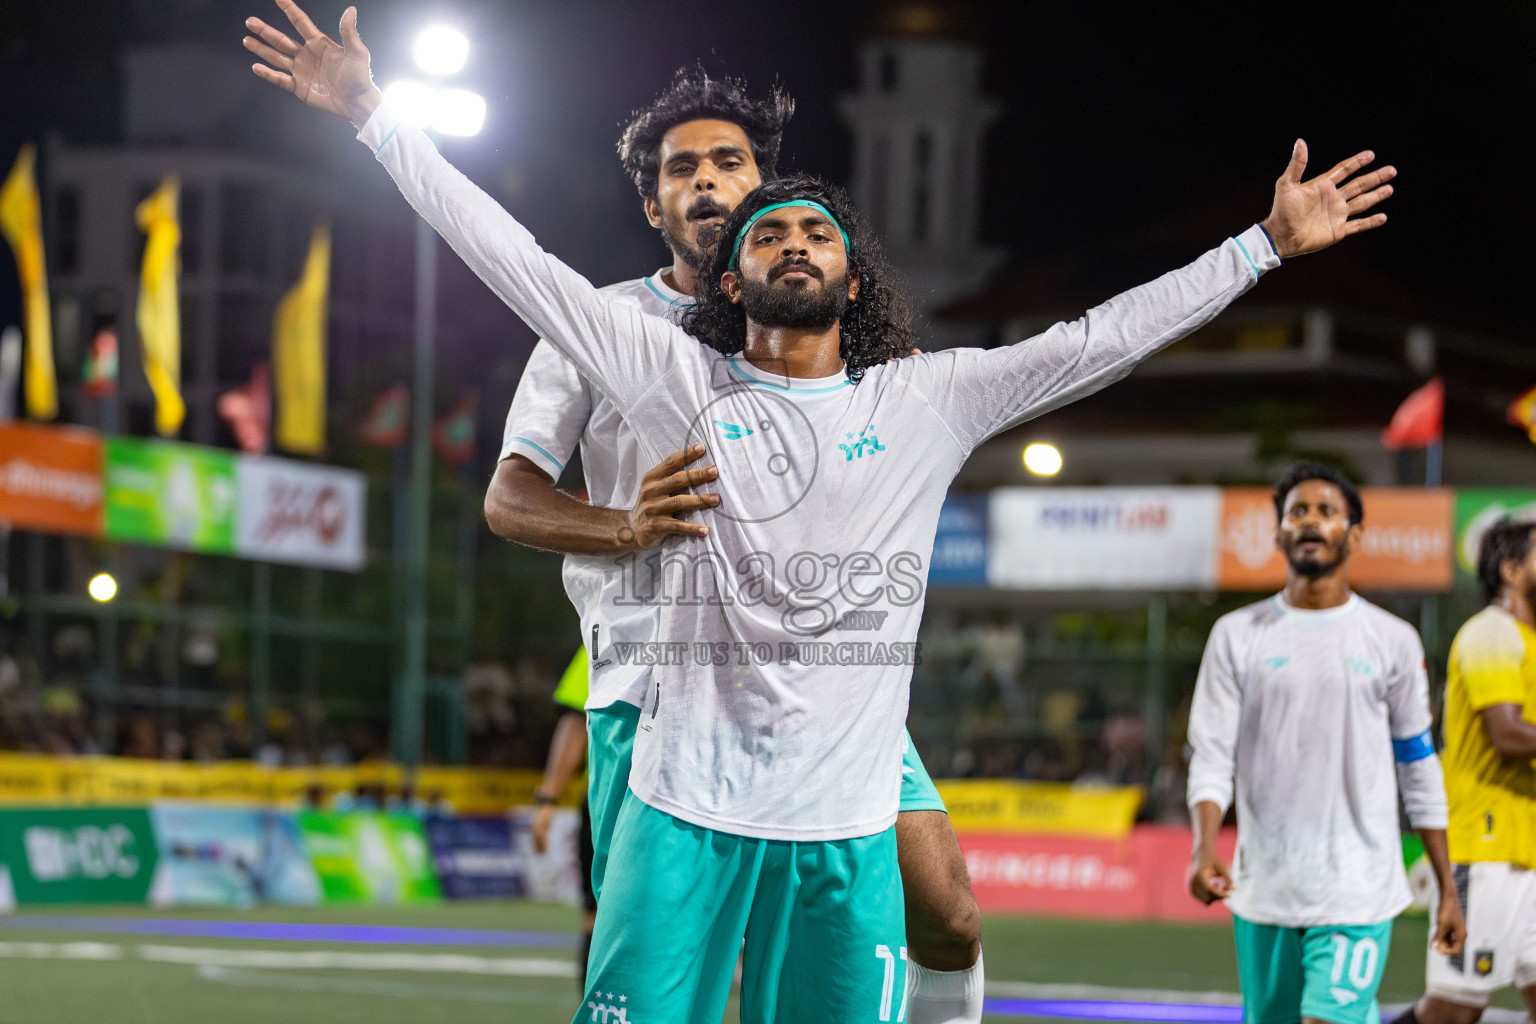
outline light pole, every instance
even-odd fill
[[[427,570],[430,541],[431,473],[432,468],[430,438],[433,401],[438,248],[436,233],[426,220],[418,217],[415,226],[415,301],[409,494],[406,521],[404,629],[402,661],[392,706],[391,747],[394,759],[412,769],[420,760],[428,662]],[[466,137],[477,135],[485,120],[485,99],[467,90],[446,88],[439,84],[404,80],[385,88],[385,93],[408,121],[437,134]],[[469,39],[455,29],[436,25],[419,33],[413,51],[418,69],[441,78],[461,71],[468,55]]]

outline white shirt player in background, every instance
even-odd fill
[[[651,666],[615,656],[616,646],[657,642],[657,606],[625,600],[626,585],[634,587],[632,570],[670,535],[702,536],[702,526],[678,516],[711,506],[708,482],[718,475],[701,445],[674,454],[649,471],[638,441],[611,402],[547,341],[540,341],[529,359],[508,414],[500,460],[484,504],[491,530],[506,539],[565,554],[564,585],[579,614],[590,663],[589,711],[641,705],[651,678]],[[752,100],[735,81],[714,79],[699,70],[679,73],[671,87],[631,117],[619,142],[620,157],[642,197],[644,215],[673,255],[672,263],[650,275],[600,289],[611,300],[675,323],[691,302],[696,275],[707,259],[699,237],[717,227],[746,193],[774,175],[780,135],[794,105],[779,89]],[[925,807],[898,814],[897,842],[906,901],[908,951],[918,969],[908,971],[909,1024],[977,1024],[982,1015],[981,917],[947,813]],[[556,766],[579,768],[588,733],[573,721],[557,729],[542,790],[556,796],[572,772],[551,771]],[[603,874],[617,801],[603,784],[591,788],[597,877]],[[554,486],[578,444],[589,501],[584,503]],[[611,759],[611,752],[592,750],[593,769]],[[535,842],[547,814],[535,819]]]
[[[1275,1024],[1317,1020],[1340,1024],[1375,1024],[1374,998],[1387,953],[1392,919],[1412,902],[1400,850],[1398,796],[1425,847],[1441,886],[1436,948],[1458,950],[1465,936],[1446,846],[1447,804],[1440,765],[1430,738],[1431,714],[1422,646],[1413,627],[1350,591],[1346,564],[1360,543],[1362,512],[1358,493],[1336,469],[1318,463],[1298,463],[1285,474],[1276,490],[1277,544],[1287,560],[1287,584],[1280,594],[1222,617],[1211,632],[1198,676],[1188,731],[1193,750],[1187,795],[1196,834],[1191,893],[1207,904],[1223,899],[1234,915],[1246,1020]],[[1239,843],[1231,870],[1215,850],[1220,821],[1236,799]]]

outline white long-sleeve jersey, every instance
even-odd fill
[[[629,599],[658,607],[658,642],[628,654],[652,662],[651,688],[643,704],[630,787],[642,801],[686,821],[732,834],[821,842],[879,833],[895,822],[910,674],[939,508],[954,474],[981,440],[1121,379],[1146,357],[1207,322],[1280,261],[1257,224],[1189,265],[1018,344],[993,350],[957,349],[895,360],[869,368],[857,386],[843,373],[817,380],[791,378],[699,345],[668,321],[608,300],[575,272],[539,248],[530,233],[440,156],[428,138],[383,104],[360,133],[415,208],[498,295],[602,392],[630,425],[649,461],[702,441],[720,470],[721,505],[698,516],[711,529],[707,539],[673,538],[658,551],[627,557],[636,582]],[[663,584],[646,592],[653,571]]]
[[[1445,828],[1447,807],[1442,775],[1428,735],[1432,720],[1422,645],[1409,624],[1353,594],[1343,606],[1324,610],[1297,609],[1277,596],[1223,616],[1213,628],[1204,653],[1190,715],[1189,738],[1194,749],[1186,797],[1191,808],[1206,800],[1226,809],[1236,795],[1239,839],[1228,906],[1235,914],[1259,923],[1296,927],[1377,923],[1392,918],[1412,902],[1402,861],[1398,816],[1399,789],[1412,824],[1419,828]]]
[[[596,506],[629,509],[636,503],[641,478],[651,465],[640,453],[638,439],[611,402],[555,347],[541,340],[531,354],[508,412],[500,458],[521,454],[557,480],[579,443],[589,500]],[[618,651],[657,642],[658,617],[654,608],[627,600],[625,564],[607,555],[565,555],[562,574],[566,593],[578,613],[589,660],[587,709],[605,708],[620,700],[638,706],[649,686],[651,667],[637,659],[620,659]],[[651,276],[606,286],[599,293],[614,302],[629,305],[646,314],[676,320],[692,299],[667,286],[659,270]]]

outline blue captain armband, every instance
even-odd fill
[[[1410,763],[1422,760],[1436,754],[1430,731],[1426,730],[1422,733],[1413,737],[1392,740],[1394,759],[1400,763]]]

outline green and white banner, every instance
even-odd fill
[[[112,902],[145,903],[155,871],[158,853],[148,812],[142,808],[85,808],[79,809],[0,810],[0,875],[8,876],[9,893],[16,903]]]
[[[1478,550],[1483,534],[1492,524],[1505,517],[1536,521],[1536,489],[1490,488],[1456,489],[1454,531],[1454,556],[1459,580],[1464,582],[1476,580]]]
[[[301,812],[297,817],[302,843],[319,879],[323,902],[400,904],[438,901],[443,896],[422,822],[410,814],[366,811],[349,812]]]
[[[229,451],[204,446],[121,437],[108,437],[104,446],[104,533],[111,539],[211,553],[234,554],[236,549],[237,455]]]

